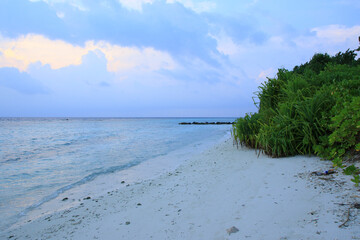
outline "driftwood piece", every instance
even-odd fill
[[[345,222],[338,226],[340,229],[342,227],[349,221],[350,217],[350,212],[351,206],[349,209],[348,207],[347,218],[345,221]]]

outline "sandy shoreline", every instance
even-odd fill
[[[5,239],[174,239],[360,239],[360,224],[359,209],[350,207],[352,203],[360,202],[360,193],[347,176],[338,173],[323,177],[313,176],[310,172],[332,168],[330,162],[321,161],[317,158],[301,157],[274,159],[261,155],[257,158],[253,150],[235,148],[230,139],[199,154],[195,154],[175,170],[146,181],[122,184],[102,196],[89,195],[90,199],[83,198],[74,200],[71,208],[47,215],[19,226],[0,236]],[[226,230],[234,226],[240,231],[229,235]],[[349,220],[344,226],[338,227],[347,220],[349,211]]]

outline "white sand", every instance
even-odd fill
[[[192,157],[183,162],[176,170],[139,183],[132,183],[126,187],[117,181],[109,184],[114,190],[102,196],[96,195],[89,189],[90,200],[70,198],[66,201],[57,200],[61,209],[66,208],[19,226],[6,233],[2,238],[22,239],[196,239],[360,239],[360,224],[359,209],[351,208],[349,220],[343,227],[339,227],[347,218],[348,210],[351,205],[340,205],[360,202],[360,193],[347,176],[338,173],[324,177],[312,176],[311,171],[331,169],[331,163],[322,161],[317,158],[301,157],[274,159],[262,155],[258,158],[253,150],[235,148],[231,139]],[[229,235],[226,230],[234,226],[240,231]]]

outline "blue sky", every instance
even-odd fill
[[[360,31],[360,2],[356,0],[319,0],[315,1],[263,0],[69,0],[0,0],[0,116],[84,117],[160,117],[219,116],[243,116],[245,112],[257,111],[252,102],[253,91],[268,77],[274,77],[278,68],[291,68],[308,60],[317,52],[334,54],[340,51],[357,48]]]

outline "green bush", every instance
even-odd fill
[[[307,63],[296,67],[291,71],[284,69],[279,69],[276,78],[270,78],[259,87],[259,91],[255,93],[259,101],[256,105],[259,113],[248,114],[243,118],[237,119],[233,126],[233,133],[234,141],[238,144],[257,149],[273,157],[281,157],[302,154],[310,155],[314,154],[332,160],[335,166],[343,167],[342,160],[345,156],[350,157],[360,152],[360,61],[356,59],[356,52],[348,50],[344,53],[339,53],[332,57],[327,54],[317,54]],[[352,171],[353,180],[357,185],[359,182],[359,171]],[[350,168],[344,172],[350,172]]]
[[[339,114],[335,115],[332,119],[332,123],[329,127],[334,130],[329,137],[329,144],[332,150],[330,157],[340,157],[350,150],[359,151],[360,127],[360,97],[354,97],[351,102],[345,102],[342,109]]]
[[[296,154],[296,141],[299,137],[297,135],[299,131],[299,123],[287,115],[278,113],[272,120],[269,124],[263,124],[260,129],[257,137],[257,141],[256,146],[264,152],[269,155],[273,157],[280,157],[292,155]]]
[[[240,118],[235,121],[233,126],[233,130],[232,134],[235,140],[235,142],[248,147],[255,148],[256,142],[255,138],[260,128],[259,118],[259,114],[257,113],[253,113],[255,114],[246,114],[245,118]]]

